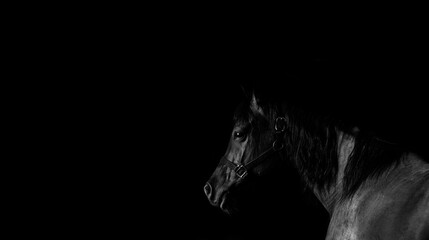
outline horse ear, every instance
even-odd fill
[[[243,84],[241,84],[240,87],[245,98],[247,100],[251,99],[253,91],[252,93],[251,89],[250,91],[248,87]]]
[[[251,109],[253,113],[258,114],[264,115],[262,108],[259,104],[259,101],[255,95],[253,91],[250,103],[250,109]]]

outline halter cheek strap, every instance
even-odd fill
[[[286,119],[283,117],[276,117],[274,129],[275,130],[274,137],[275,140],[272,144],[272,146],[259,155],[259,156],[245,164],[237,164],[229,160],[223,155],[222,160],[226,166],[234,171],[239,178],[242,179],[247,176],[249,170],[259,165],[270,156],[274,153],[284,148],[283,138],[286,126]]]

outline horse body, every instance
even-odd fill
[[[305,119],[294,116],[293,112],[281,111],[276,107],[259,105],[254,95],[247,108],[241,109],[235,119],[235,123],[227,151],[204,188],[206,194],[211,204],[229,213],[228,197],[230,188],[240,186],[248,172],[258,175],[266,169],[267,162],[254,164],[265,158],[287,159],[293,163],[304,180],[329,213],[331,217],[326,237],[329,240],[403,239],[416,240],[429,240],[429,164],[415,154],[398,149],[396,145],[385,143],[377,138],[363,134],[356,128],[346,130],[334,124],[323,124],[314,120],[312,116]],[[283,127],[278,126],[278,119]]]
[[[331,218],[327,233],[326,239],[332,240],[337,239],[345,240],[366,239],[429,239],[429,165],[417,156],[413,154],[404,154],[403,158],[399,166],[386,171],[383,175],[376,178],[367,180],[350,199],[340,200],[342,177],[344,169],[340,167],[337,183],[335,189],[330,190],[331,194],[322,195],[315,192],[330,213]],[[339,166],[345,166],[353,146],[353,138],[348,135],[347,140],[343,141],[339,149]],[[339,138],[344,138],[342,133]]]

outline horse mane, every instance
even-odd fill
[[[379,139],[374,133],[363,130],[356,133],[352,124],[331,116],[321,114],[308,111],[298,107],[278,102],[262,102],[262,108],[270,125],[273,125],[275,118],[280,115],[285,116],[288,122],[285,140],[285,158],[292,160],[293,164],[297,169],[307,186],[311,188],[315,188],[320,191],[326,191],[335,184],[338,172],[338,130],[353,136],[355,141],[354,148],[350,155],[344,171],[342,199],[350,197],[358,190],[361,185],[369,179],[376,178],[391,168],[397,166],[400,162],[404,149],[399,145],[387,143]],[[234,114],[234,121],[254,121],[255,118],[249,108],[249,104],[241,103]]]
[[[375,134],[364,132],[355,136],[355,143],[353,151],[349,157],[348,162],[345,168],[343,181],[344,185],[343,190],[344,194],[343,198],[351,197],[366,180],[374,178],[376,179],[388,170],[397,167],[402,160],[402,156],[406,152],[405,147],[398,144],[389,143],[378,138]]]

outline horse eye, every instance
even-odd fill
[[[237,132],[239,131],[235,132],[234,131],[233,137],[234,135],[234,139],[238,139],[243,137],[245,135],[241,132]]]

